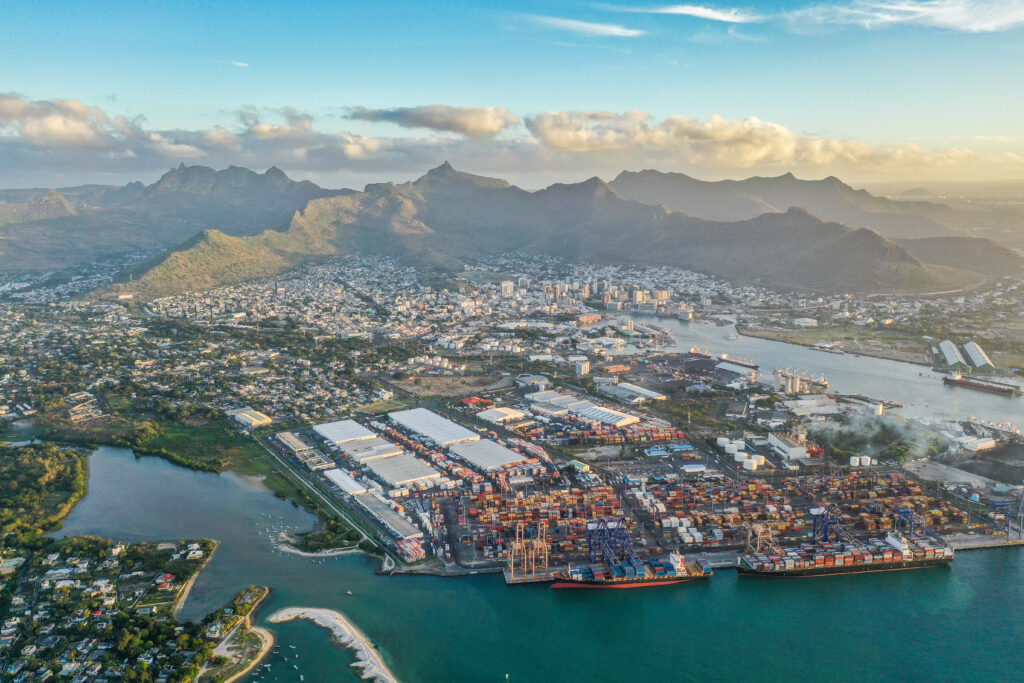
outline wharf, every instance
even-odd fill
[[[943,540],[952,548],[957,552],[970,550],[991,549],[1005,547],[1019,547],[1024,546],[1024,540],[1008,540],[1005,535],[986,535],[957,534],[951,535],[943,536]]]
[[[518,573],[513,577],[507,568],[503,570],[503,574],[508,585],[516,585],[530,583],[543,583],[555,581],[550,574],[555,571],[568,571],[568,566],[552,566],[545,570],[539,570],[532,574]]]

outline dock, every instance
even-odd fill
[[[1018,539],[1010,540],[1004,535],[983,535],[957,534],[942,537],[945,542],[957,552],[972,550],[993,549],[1005,547],[1020,547],[1024,546],[1024,540]]]

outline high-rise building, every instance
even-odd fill
[[[513,296],[515,289],[515,284],[511,281],[507,280],[501,282],[500,286],[501,292],[501,296],[508,298]]]

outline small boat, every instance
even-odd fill
[[[296,649],[296,645],[292,644],[290,644],[289,647],[291,649]]]
[[[344,594],[350,596],[354,594],[353,593],[351,590],[347,590]]]

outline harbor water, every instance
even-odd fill
[[[956,419],[975,417],[997,423],[1007,420],[1024,429],[1024,399],[944,386],[942,382],[943,375],[926,366],[851,354],[833,354],[798,345],[746,336],[736,337],[735,327],[644,316],[628,316],[639,324],[660,327],[672,336],[677,345],[668,347],[667,351],[686,351],[695,346],[715,355],[726,353],[735,358],[750,360],[760,364],[760,373],[772,380],[775,369],[803,370],[811,376],[825,375],[831,384],[831,391],[849,394],[858,393],[903,404],[903,408],[892,411],[909,418]]]
[[[738,680],[1007,680],[1016,677],[1024,663],[1024,622],[1017,610],[1024,601],[1024,548],[963,552],[949,568],[804,580],[740,579],[734,571],[720,570],[712,580],[689,585],[623,591],[553,590],[545,585],[507,587],[499,574],[455,579],[375,575],[376,562],[362,556],[322,559],[302,558],[275,550],[272,538],[277,531],[309,528],[314,518],[237,475],[193,472],[155,458],[136,459],[128,450],[100,448],[91,459],[89,493],[73,510],[60,534],[96,534],[130,541],[212,536],[222,544],[197,582],[181,616],[196,619],[250,584],[267,584],[274,590],[256,620],[276,634],[281,650],[268,658],[263,680],[355,681],[351,653],[333,645],[327,632],[307,621],[267,625],[261,619],[285,606],[321,607],[341,611],[368,636],[401,681],[509,681]]]

